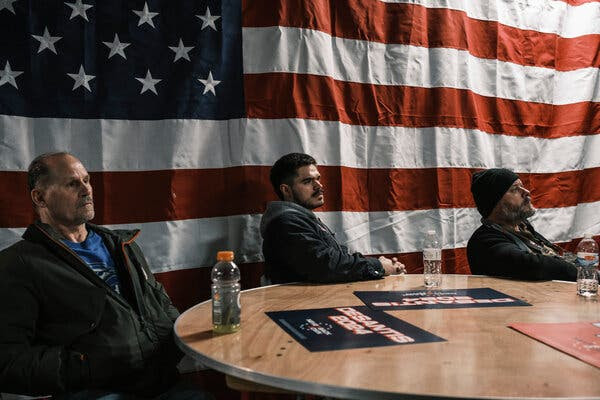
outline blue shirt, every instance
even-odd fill
[[[101,237],[94,232],[90,230],[86,239],[80,243],[73,242],[63,239],[62,241],[87,263],[89,267],[113,289],[120,294],[119,285],[119,280],[116,271],[114,262]]]

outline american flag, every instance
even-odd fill
[[[175,276],[185,270],[213,265],[217,250],[234,249],[239,264],[262,262],[259,222],[267,201],[275,199],[268,181],[269,166],[284,153],[300,151],[316,157],[326,190],[326,205],[317,213],[351,249],[368,254],[400,255],[411,273],[420,271],[421,242],[427,230],[436,229],[444,247],[444,272],[468,273],[464,247],[480,220],[470,193],[470,174],[480,168],[505,167],[515,170],[532,190],[533,204],[540,209],[531,222],[553,242],[570,242],[588,233],[600,235],[600,23],[600,2],[581,0],[384,0],[204,0],[186,1],[0,0],[0,249],[16,241],[33,216],[25,186],[27,165],[37,154],[52,150],[70,150],[92,171],[97,215],[94,222],[112,227],[141,227],[140,243],[154,272]]]

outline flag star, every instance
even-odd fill
[[[76,2],[74,3],[69,3],[65,2],[64,4],[72,8],[72,12],[70,18],[71,19],[75,18],[76,16],[80,16],[86,20],[87,21],[89,21],[86,13],[87,9],[94,7],[92,6],[94,5],[85,4],[80,0],[76,0]]]
[[[8,61],[7,60],[4,70],[0,70],[0,86],[2,86],[6,83],[8,83],[18,89],[18,87],[15,78],[23,73],[23,71],[13,71]]]
[[[203,93],[203,95],[210,91],[211,92],[216,96],[215,88],[219,83],[220,85],[221,81],[213,79],[212,73],[210,70],[207,79],[198,79],[201,83],[205,85]]]
[[[175,62],[180,59],[182,58],[187,60],[190,61],[189,55],[188,54],[194,46],[185,47],[183,43],[181,38],[179,42],[178,46],[169,46],[170,49],[175,52],[175,57],[173,62]]]
[[[92,75],[86,75],[83,66],[81,65],[78,73],[76,74],[66,74],[70,77],[74,79],[74,85],[72,89],[73,91],[79,87],[82,86],[91,92],[91,89],[89,85],[89,81],[90,81],[96,77]]]
[[[163,79],[153,79],[151,74],[149,70],[147,70],[147,74],[146,74],[145,78],[140,78],[136,77],[135,79],[142,83],[143,85],[140,94],[144,93],[145,91],[150,90],[156,94],[158,94],[156,90],[155,85]]]
[[[15,14],[14,8],[13,7],[13,3],[17,1],[18,0],[0,0],[0,11],[4,10],[2,9],[7,9],[14,14]]]
[[[43,36],[33,35],[32,36],[41,43],[39,47],[38,53],[42,52],[44,49],[48,49],[54,53],[57,54],[54,44],[63,37],[56,37],[50,36],[48,29],[45,27]]]
[[[155,28],[152,18],[153,18],[159,14],[159,13],[154,12],[150,12],[148,8],[147,2],[145,2],[143,10],[137,11],[139,10],[133,10],[134,13],[140,17],[138,24],[138,26],[140,26],[145,23],[147,23],[154,28]]]
[[[116,33],[113,42],[102,42],[111,49],[110,50],[108,57],[109,59],[113,56],[117,54],[121,56],[125,59],[127,59],[125,53],[124,54],[124,49],[128,47],[130,44],[125,42],[121,43],[117,34]]]
[[[210,27],[216,31],[217,31],[217,29],[215,25],[215,21],[222,17],[218,16],[213,16],[211,15],[209,7],[207,6],[205,15],[195,15],[203,21],[202,24],[201,30],[203,30],[208,27]]]

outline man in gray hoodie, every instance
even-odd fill
[[[316,217],[312,210],[324,205],[324,188],[320,181],[320,175],[314,158],[308,155],[299,153],[291,153],[280,158],[271,169],[270,180],[277,195],[282,201],[270,202],[261,221],[261,234],[263,238],[263,252],[265,259],[265,277],[272,283],[281,283],[302,281],[326,283],[378,279],[386,275],[406,272],[404,266],[394,258],[390,259],[382,256],[377,259],[366,257],[359,253],[350,254],[347,247],[337,242],[332,231]]]

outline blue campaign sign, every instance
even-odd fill
[[[370,308],[373,310],[395,310],[418,309],[464,308],[485,307],[528,306],[531,305],[521,300],[489,288],[472,288],[470,289],[420,290],[398,291],[355,291],[354,294]]]
[[[371,310],[364,306],[347,306],[345,307],[284,311],[268,312],[265,313],[283,329],[308,350],[312,352],[358,348],[445,341],[444,339],[385,313]]]

